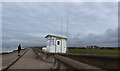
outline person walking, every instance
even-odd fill
[[[18,56],[20,56],[21,44],[19,44],[18,49]]]

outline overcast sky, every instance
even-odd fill
[[[67,16],[68,14],[69,30],[68,45],[71,46],[86,46],[90,45],[107,46],[117,46],[118,44],[118,19],[118,3],[110,3],[104,2],[100,3],[86,2],[84,3],[80,2],[66,3],[62,2],[57,3],[53,2],[52,3],[46,2],[47,3],[37,2],[38,3],[33,2],[29,3],[25,2],[17,3],[7,2],[9,3],[3,3],[2,6],[2,41],[3,47],[9,47],[7,46],[13,47],[11,46],[16,46],[20,43],[24,46],[37,46],[46,45],[46,43],[45,36],[48,34],[52,34],[61,35],[61,22],[62,24],[62,35],[65,36],[66,36],[67,28]]]

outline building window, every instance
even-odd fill
[[[54,45],[54,39],[50,39],[50,45]]]
[[[54,39],[48,39],[47,42],[47,46],[55,45],[54,44]]]
[[[57,45],[60,45],[60,41],[57,41]]]

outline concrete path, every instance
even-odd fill
[[[2,54],[2,67],[7,66],[8,66],[8,64],[12,62],[14,59],[18,58],[18,52],[16,51],[8,54]],[[22,54],[28,50],[29,49],[24,49],[26,50],[21,50],[20,54],[22,55]]]
[[[9,69],[49,69],[48,65],[46,64],[41,60],[36,58],[36,56],[32,49],[30,49],[27,51],[28,52],[24,54],[16,63],[12,65]]]

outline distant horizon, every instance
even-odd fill
[[[42,47],[47,45],[44,45],[42,46],[41,44],[40,46],[23,46],[22,48],[27,48],[27,47]],[[68,46],[68,47],[87,47],[87,46]],[[98,47],[117,47],[117,46],[98,46]],[[97,46],[97,45],[89,45],[89,46]],[[5,48],[12,48],[12,47],[5,47]],[[16,46],[16,48],[18,47]],[[15,48],[14,46],[13,48]],[[118,47],[119,47],[119,46]],[[4,47],[3,47],[4,48]]]
[[[6,47],[2,47],[2,52],[0,52],[0,53],[7,52],[13,52],[13,50],[17,50],[17,46],[13,47],[8,47],[10,48]],[[42,47],[40,46],[23,46],[25,47],[21,47],[23,48],[36,47]],[[69,47],[73,47],[78,48],[82,46],[80,46],[68,46],[69,49]],[[111,46],[113,47],[110,46],[109,47],[114,48],[118,48],[120,47]],[[101,47],[105,47],[107,46],[98,46]],[[84,45],[83,47],[85,47]],[[108,48],[108,46],[106,47]],[[86,45],[86,47],[87,47],[87,46]]]

